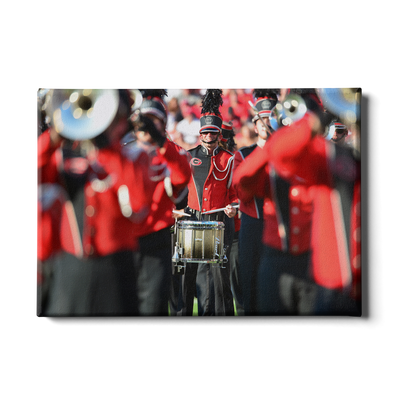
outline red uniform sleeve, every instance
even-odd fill
[[[280,129],[274,133],[268,143],[270,161],[280,176],[287,179],[297,176],[305,180],[305,183],[310,185],[317,184],[327,184],[329,181],[329,170],[328,166],[327,141],[321,137],[317,137],[313,138],[310,120],[311,116],[309,114],[289,127],[285,127]]]
[[[233,185],[237,190],[239,198],[244,201],[249,200],[254,196],[262,198],[266,193],[266,185],[264,183],[267,178],[268,152],[267,144],[263,148],[257,147],[254,151],[236,166],[234,166]]]
[[[123,169],[123,175],[121,179],[119,187],[123,186],[123,187],[128,189],[129,196],[126,200],[126,205],[131,207],[132,215],[122,213],[134,222],[139,223],[146,218],[152,204],[153,186],[149,174],[149,160],[148,155],[143,151],[138,158],[134,161],[129,160],[124,158],[125,162],[129,163],[130,165]],[[124,198],[124,194],[120,192],[119,197],[120,199]],[[120,200],[121,209],[123,210],[124,204],[121,204],[122,200]]]
[[[171,173],[171,182],[174,187],[178,190],[182,189],[188,185],[191,175],[191,170],[190,165],[188,159],[188,155],[186,151],[167,139],[164,145],[161,149],[158,149],[158,153],[166,162]]]
[[[41,134],[38,139],[38,179],[40,183],[46,182],[49,183],[53,183],[57,182],[58,176],[56,157],[55,153],[59,146],[53,146],[51,142],[50,135],[50,130],[47,130]]]
[[[237,192],[234,186],[231,184],[229,188],[229,194],[228,192],[229,198],[229,204],[236,203],[240,202],[238,197]],[[233,169],[231,173],[233,174]]]
[[[237,180],[235,180],[235,174],[237,170],[242,163],[243,159],[244,160],[243,156],[240,151],[237,151],[235,154],[234,158],[233,169],[232,186],[234,187],[237,193],[239,199],[241,199],[243,198],[243,194],[241,193],[239,185],[237,184]]]

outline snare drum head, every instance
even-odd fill
[[[178,221],[177,226],[178,228],[183,229],[197,230],[220,229],[224,229],[225,226],[223,222],[217,221],[194,221],[187,220],[183,221]]]
[[[220,262],[224,254],[224,223],[216,221],[179,221],[177,224],[177,242],[180,249],[180,259],[186,262],[206,262],[213,263]]]

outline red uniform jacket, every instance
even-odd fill
[[[164,144],[163,148],[155,150],[153,156],[151,156],[151,182],[150,184],[153,195],[150,213],[146,219],[137,229],[136,233],[141,237],[171,226],[176,222],[172,216],[172,211],[175,207],[175,201],[182,195],[182,191],[187,188],[191,175],[191,170],[189,162],[189,157],[186,151],[167,139]]]
[[[319,136],[313,138],[309,120],[310,116],[306,115],[303,119],[297,122],[291,127],[280,130],[270,139],[270,158],[277,170],[284,176],[301,176],[314,192],[315,200],[313,224],[312,249],[312,268],[317,283],[330,288],[339,288],[348,287],[351,281],[354,298],[361,297],[361,193],[360,162],[354,157],[351,149],[335,145]]]
[[[244,160],[257,148],[258,148],[257,144],[253,144],[253,145],[241,148],[236,152],[234,157],[233,176],[233,184],[238,196],[240,201],[240,205],[239,210],[244,213],[254,218],[259,219],[263,218],[263,198],[250,197],[248,193],[242,192],[235,178],[237,170]]]
[[[79,257],[89,257],[102,256],[125,250],[134,250],[137,246],[137,223],[142,222],[150,208],[152,196],[149,174],[149,162],[147,154],[142,152],[135,161],[128,160],[119,150],[111,147],[99,149],[93,159],[79,158],[63,160],[62,148],[51,146],[49,130],[39,136],[38,147],[38,158],[40,193],[38,212],[38,258],[44,260],[62,249]],[[86,180],[84,184],[84,221],[77,221],[71,202],[66,194],[63,173],[67,167],[71,171],[86,171]],[[83,224],[82,238],[78,228],[78,222]],[[51,227],[51,236],[48,232]]]
[[[195,210],[203,212],[225,207],[233,202],[237,202],[237,197],[236,192],[231,184],[232,176],[233,154],[226,150],[218,146],[210,156],[208,151],[204,146],[200,145],[195,148],[188,151],[191,155],[192,175],[189,184],[188,206]]]
[[[309,251],[311,235],[311,218],[313,207],[313,198],[309,188],[303,185],[303,181],[296,177],[292,177],[286,181],[277,176],[274,169],[269,164],[268,148],[269,140],[263,148],[257,147],[235,171],[233,184],[239,188],[239,194],[245,202],[251,200],[255,196],[264,199],[263,210],[264,227],[263,232],[263,243],[268,246],[294,255],[298,255]]]

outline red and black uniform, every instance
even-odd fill
[[[175,207],[176,202],[182,197],[183,191],[187,188],[191,175],[191,170],[188,159],[189,159],[186,151],[171,141],[167,139],[162,148],[154,149],[154,155],[150,155],[150,177],[153,196],[151,210],[144,222],[138,227],[137,234],[142,237],[166,228],[170,229],[174,222],[172,211]]]
[[[235,154],[233,172],[233,183],[240,201],[241,225],[239,232],[239,258],[237,276],[238,274],[238,283],[242,297],[243,306],[245,315],[253,315],[255,312],[255,294],[256,290],[255,288],[258,266],[261,258],[262,250],[263,216],[263,199],[248,195],[246,192],[242,193],[239,186],[235,183],[236,177],[236,171],[249,155],[258,147],[256,143],[253,145],[241,148]]]
[[[252,144],[254,145],[243,147],[235,153],[234,164],[233,183],[235,187],[238,197],[240,200],[240,204],[239,211],[259,220],[263,218],[262,212],[263,204],[263,199],[251,196],[246,192],[243,193],[240,189],[240,187],[235,184],[235,172],[245,159],[247,157],[255,150],[260,147],[256,144]]]
[[[334,311],[338,313],[344,313],[349,312],[361,315],[361,185],[360,162],[351,148],[334,144],[319,136],[313,137],[309,121],[310,115],[295,124],[294,129],[284,129],[270,142],[270,158],[281,175],[287,177],[298,176],[302,178],[307,186],[313,191],[314,203],[311,244],[312,253],[311,264],[311,272],[316,282],[321,285],[338,293],[350,291],[352,296],[357,302],[355,311],[351,301],[342,300]]]
[[[39,192],[40,196],[38,230],[38,255],[41,260],[52,259],[53,274],[47,306],[43,311],[47,315],[137,315],[135,272],[132,251],[138,248],[137,223],[141,223],[150,208],[152,195],[148,171],[149,163],[147,154],[141,152],[135,161],[130,161],[121,154],[119,147],[110,146],[102,148],[91,147],[84,156],[73,145],[51,146],[50,132],[46,131],[38,139]],[[51,235],[47,234],[47,226],[51,226]]]
[[[224,211],[207,214],[205,212],[224,208],[229,204],[236,201],[236,194],[231,185],[233,154],[217,146],[217,141],[223,129],[223,122],[219,109],[223,102],[221,89],[207,89],[202,101],[202,106],[199,132],[202,137],[202,144],[188,151],[191,156],[192,176],[188,186],[189,190],[187,211],[191,214],[191,219],[204,220],[217,220],[225,222],[224,243],[228,260],[230,256],[230,248],[233,240],[234,230],[234,221],[226,219]],[[234,315],[233,298],[230,286],[230,269],[228,261],[225,268],[213,267],[209,264],[192,264],[185,269],[185,273],[182,278],[182,315],[192,315],[194,297],[197,293],[199,315]],[[212,139],[206,139],[210,135],[215,137]],[[235,215],[229,210],[229,215]]]
[[[61,241],[60,248],[53,247],[48,248],[48,240],[40,243],[40,254],[49,256],[59,250],[63,250],[81,257],[102,256],[121,250],[131,250],[137,248],[138,240],[137,227],[131,224],[139,216],[149,211],[152,193],[149,187],[148,158],[143,151],[134,162],[127,160],[118,150],[111,147],[93,150],[96,154],[85,157],[75,154],[73,150],[64,148],[60,146],[52,147],[48,130],[39,137],[38,152],[39,184],[57,184],[73,197],[77,194],[80,185],[83,190],[84,210],[83,221],[76,221],[75,226],[71,218],[65,219],[60,222],[69,222],[69,226],[61,226],[61,239],[65,229],[69,228],[75,242]],[[132,208],[132,215],[123,216],[121,209],[124,205]],[[76,230],[81,223],[82,235]],[[68,216],[73,217],[72,209]],[[44,233],[41,229],[40,240]],[[136,231],[131,232],[134,226]],[[139,223],[144,219],[140,217]],[[77,242],[76,238],[82,239]],[[125,195],[129,197],[124,200]],[[52,240],[56,240],[53,235]]]
[[[189,183],[189,187],[188,206],[193,210],[204,212],[224,207],[229,204],[237,200],[236,193],[231,184],[232,175],[233,157],[232,153],[220,147],[216,148],[211,156],[208,151],[204,146],[200,145],[195,148],[188,151],[192,158],[190,162],[192,166],[192,178]]]
[[[140,236],[140,250],[138,254],[138,263],[139,268],[138,283],[139,311],[143,315],[168,315],[168,301],[171,283],[172,264],[171,243],[171,236],[170,229],[175,221],[172,215],[172,210],[176,207],[176,203],[187,193],[187,185],[191,176],[191,172],[187,152],[169,140],[165,140],[164,145],[160,148],[154,146],[149,152],[151,161],[150,170],[151,181],[149,185],[153,194],[152,199],[151,209],[146,219],[137,229],[136,234]],[[129,158],[130,148],[130,143],[124,149]],[[133,155],[136,150],[135,144],[133,144]]]
[[[258,142],[250,146],[240,148],[235,156],[234,165],[234,174],[233,183],[240,199],[241,225],[239,236],[239,247],[240,251],[239,266],[239,279],[243,294],[243,301],[244,311],[246,315],[256,315],[256,282],[262,251],[263,215],[263,197],[257,197],[250,193],[242,191],[240,186],[236,180],[236,171],[244,170],[241,164],[246,164],[248,159],[256,151],[262,149]],[[253,94],[256,101],[255,108],[257,112],[252,120],[254,122],[256,130],[261,128],[256,125],[261,118],[262,125],[269,124],[268,119],[277,100],[277,96],[274,90],[266,89],[254,89]],[[265,142],[268,136],[260,135],[260,144]],[[247,97],[249,101],[252,95],[243,93],[242,96]]]
[[[216,220],[225,222],[225,230],[224,243],[227,249],[226,254],[229,261],[230,249],[233,240],[234,230],[234,222],[230,221],[223,211],[206,215],[200,213],[226,207],[227,205],[237,201],[236,193],[231,184],[233,161],[233,154],[218,146],[211,155],[202,144],[188,151],[191,156],[192,176],[189,184],[188,205],[187,212],[191,213],[194,219],[203,220]],[[192,315],[194,297],[197,292],[199,315],[233,315],[234,311],[232,293],[230,287],[230,267],[229,262],[224,264],[225,268],[219,268],[204,264],[191,264],[187,266],[182,281],[183,304],[182,315]]]
[[[135,111],[131,116],[135,134],[137,140],[127,143],[124,150],[128,157],[135,156],[137,149],[145,149],[151,160],[150,171],[153,195],[151,209],[146,220],[137,232],[140,236],[138,257],[138,287],[139,311],[141,315],[151,315],[155,316],[168,315],[168,300],[173,289],[172,272],[171,234],[170,229],[174,222],[172,211],[182,201],[186,200],[187,188],[191,172],[187,154],[184,150],[166,138],[165,129],[168,117],[166,107],[163,99],[167,92],[163,89],[146,89],[141,91],[144,99],[139,110]]]
[[[257,147],[235,171],[234,184],[239,187],[239,195],[247,202],[251,201],[253,195],[263,199],[263,252],[257,275],[256,292],[256,314],[260,315],[281,314],[308,314],[314,311],[314,305],[307,296],[301,297],[306,292],[313,292],[307,273],[311,230],[311,216],[313,204],[312,195],[297,177],[286,180],[281,178],[270,164],[268,150],[270,141],[266,141],[264,148]],[[291,293],[297,293],[298,299],[294,299]]]

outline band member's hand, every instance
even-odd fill
[[[173,215],[172,214],[173,218],[178,219],[182,219],[184,217],[190,217],[191,215],[187,213],[184,212],[184,209],[180,209],[182,210],[174,210],[172,211]]]
[[[166,139],[164,135],[159,131],[152,120],[146,116],[141,113],[137,111],[132,115],[131,120],[136,133],[142,132],[147,133],[151,136],[152,141],[160,147],[164,145]],[[140,135],[138,135],[138,136],[140,140]]]
[[[226,215],[230,218],[234,217],[235,216],[237,211],[236,212],[236,208],[235,208],[230,204],[226,206],[224,211]]]

